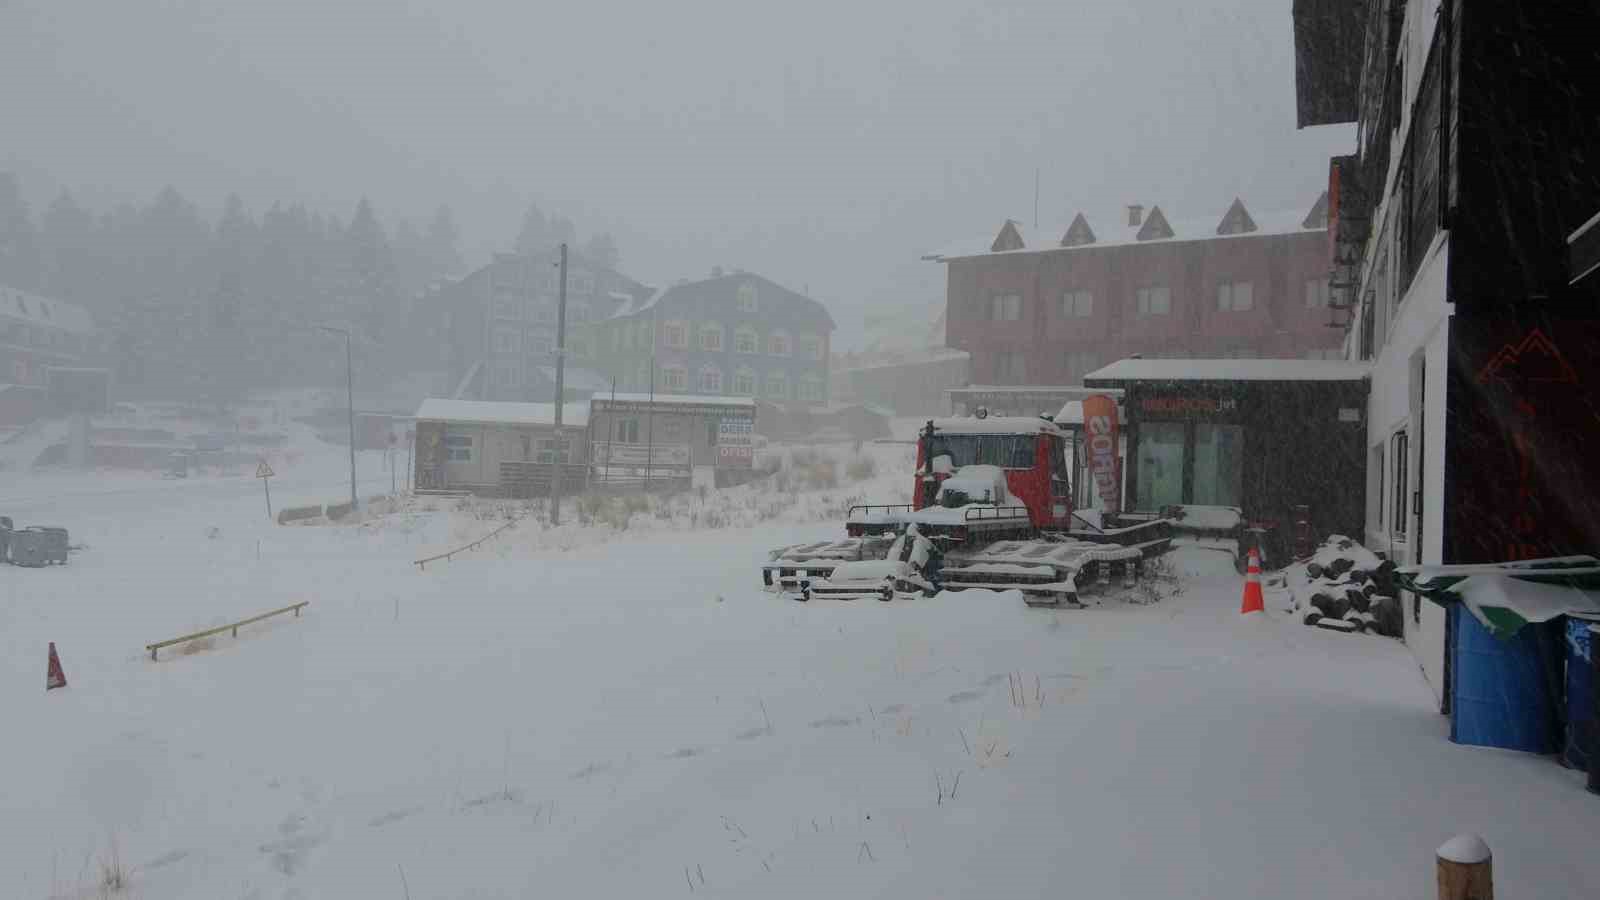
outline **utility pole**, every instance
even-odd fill
[[[350,467],[351,506],[353,511],[358,507],[356,476],[356,434],[353,407],[352,333],[347,329],[325,326],[319,326],[320,330],[341,335],[345,338],[347,361],[347,411],[349,426],[350,450],[349,449]]]
[[[565,325],[567,301],[567,282],[568,248],[566,242],[559,246],[559,288],[557,332],[554,425],[555,438],[554,443],[555,449],[551,485],[551,525],[560,525],[561,484],[563,449],[565,445],[562,429],[564,398],[564,362],[566,351]]]

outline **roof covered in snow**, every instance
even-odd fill
[[[563,373],[563,389],[592,391],[597,392],[609,390],[612,384],[611,379],[595,370],[567,365]],[[536,368],[542,377],[553,383],[556,376],[555,366],[540,366]]]
[[[710,395],[686,395],[657,393],[653,395],[646,393],[618,393],[614,395],[607,391],[594,397],[595,401],[608,402],[614,400],[618,403],[654,403],[660,405],[720,405],[734,407],[755,407],[755,399],[750,397]]]
[[[1363,363],[1334,360],[1268,359],[1153,359],[1131,358],[1118,361],[1085,375],[1085,381],[1336,381],[1359,380],[1368,377],[1369,367]]]
[[[415,416],[419,420],[482,424],[521,425],[554,425],[555,407],[554,403],[536,403],[463,400],[431,398],[423,400]],[[587,403],[569,403],[563,406],[563,427],[587,427],[589,408]]]
[[[0,285],[0,316],[22,320],[35,325],[62,330],[78,334],[87,334],[93,330],[93,320],[87,310],[72,303],[45,297],[22,290]]]
[[[936,431],[948,434],[1057,434],[1061,431],[1051,420],[1036,417],[1016,416],[1009,417],[991,416],[981,419],[974,416],[932,419]]]
[[[1313,214],[1322,203],[1319,197],[1317,204],[1307,209],[1256,213],[1246,211],[1245,216],[1255,229],[1220,235],[1233,218],[1233,207],[1214,215],[1179,219],[1161,213],[1172,236],[1157,236],[1162,232],[1148,228],[1160,207],[1153,207],[1141,217],[1140,225],[1129,225],[1127,209],[1091,215],[1080,213],[1068,223],[1033,227],[1011,219],[998,233],[1003,237],[997,242],[997,231],[957,241],[923,255],[924,260],[940,261],[983,256],[998,256],[1010,253],[1072,252],[1102,247],[1209,240],[1234,240],[1273,235],[1326,232],[1326,212],[1319,217]],[[1088,228],[1087,233],[1077,219],[1081,217]],[[1015,240],[1005,231],[1006,226],[1015,234]],[[1007,249],[994,250],[997,245]]]
[[[609,318],[616,319],[632,317],[649,311],[665,303],[671,305],[674,301],[707,302],[733,309],[741,286],[751,281],[758,282],[758,306],[775,302],[787,305],[795,304],[811,307],[829,331],[835,328],[832,317],[820,301],[784,287],[766,278],[752,273],[737,271],[702,280],[680,283],[658,289],[646,297],[636,298],[620,306]]]
[[[1061,412],[1056,413],[1056,424],[1083,424],[1083,400],[1067,400],[1066,404],[1062,405]],[[1122,404],[1117,404],[1117,423],[1123,423],[1123,411]],[[1118,397],[1122,396],[1122,391],[1115,392]]]

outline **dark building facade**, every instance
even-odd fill
[[[997,235],[942,250],[925,258],[947,265],[948,345],[971,353],[971,380],[986,385],[1079,384],[1085,374],[1120,358],[1324,358],[1338,354],[1340,335],[1328,326],[1326,198],[1320,198],[1306,209],[1255,216],[1238,200],[1220,217],[1171,222],[1159,207],[1130,206],[1122,215],[1091,220],[1080,212],[1067,227],[1034,230],[1008,220]]]
[[[1600,515],[1591,501],[1600,487],[1600,373],[1595,351],[1600,335],[1600,294],[1581,253],[1583,229],[1600,208],[1600,54],[1592,37],[1600,27],[1600,6],[1593,3],[1503,3],[1492,0],[1372,0],[1362,3],[1298,0],[1294,3],[1297,85],[1301,125],[1359,122],[1356,153],[1330,161],[1331,304],[1343,321],[1349,356],[1370,364],[1365,542],[1402,563],[1482,563],[1600,551]],[[1442,700],[1447,682],[1446,621],[1442,609],[1419,603],[1408,617],[1406,637]]]

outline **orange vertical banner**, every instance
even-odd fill
[[[1101,499],[1104,512],[1112,514],[1120,512],[1121,475],[1119,460],[1119,431],[1116,400],[1108,395],[1099,394],[1084,398],[1083,411],[1086,447],[1086,464]]]

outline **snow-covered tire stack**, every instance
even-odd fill
[[[1342,632],[1368,632],[1390,637],[1401,637],[1403,633],[1403,612],[1394,575],[1396,567],[1392,561],[1381,559],[1348,537],[1333,535],[1321,545],[1311,559],[1292,565],[1285,575],[1293,597],[1290,611],[1300,615],[1304,624]]]

